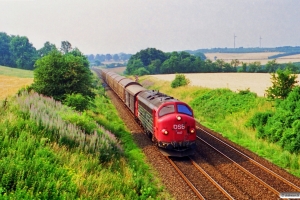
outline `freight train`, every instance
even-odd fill
[[[119,97],[132,113],[143,128],[145,132],[159,148],[163,155],[181,157],[193,154],[196,146],[195,139],[196,141],[196,129],[193,111],[187,104],[172,97],[154,90],[148,90],[137,82],[108,70],[98,68],[94,71],[99,70],[103,80]]]

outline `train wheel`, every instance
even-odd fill
[[[150,138],[152,138],[152,133],[150,131],[146,131],[146,135]]]

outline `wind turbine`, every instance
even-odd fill
[[[235,38],[237,37],[234,33],[234,49],[235,47]]]
[[[262,41],[261,35],[259,39],[260,39],[260,49],[261,47],[261,39]]]

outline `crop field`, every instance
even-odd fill
[[[21,78],[12,76],[0,75],[0,100],[2,100],[6,98],[8,96],[16,94],[17,91],[21,88],[29,85],[33,82],[33,78]]]
[[[206,53],[205,56],[209,59],[213,61],[215,60],[215,56],[217,60],[218,59],[224,60],[226,62],[230,63],[233,59],[237,59],[241,62],[246,63],[252,63],[256,61],[258,61],[263,65],[270,61],[274,59],[268,59],[269,56],[280,54],[280,52],[264,52],[262,53]],[[276,62],[279,63],[299,62],[300,62],[300,54],[295,54],[297,55],[286,56],[278,58],[276,58]]]
[[[0,100],[4,99],[8,96],[16,94],[17,91],[21,88],[29,85],[33,83],[33,71],[28,70],[24,70],[15,68],[0,66]]]
[[[190,85],[198,86],[215,89],[216,88],[227,88],[231,90],[236,92],[240,90],[245,90],[249,88],[250,91],[255,93],[259,96],[264,96],[266,89],[272,85],[271,80],[271,75],[267,73],[197,73],[195,74],[185,74],[187,78],[191,81]],[[175,74],[167,74],[165,75],[150,75],[153,77],[166,81],[173,81],[175,78]],[[300,82],[300,78],[298,76],[297,80]]]
[[[28,70],[26,70],[14,68],[2,66],[0,66],[0,75],[11,76],[23,78],[32,78],[34,77],[33,72],[34,71]]]

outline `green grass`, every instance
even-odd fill
[[[20,69],[8,67],[2,66],[0,66],[0,75],[12,76],[16,77],[25,78],[32,78],[34,77],[33,72],[34,71]]]
[[[250,150],[292,173],[298,177],[300,177],[300,154],[293,154],[283,150],[280,145],[271,143],[256,137],[256,133],[253,129],[246,127],[246,124],[255,113],[274,109],[273,103],[264,98],[255,96],[255,94],[244,91],[239,94],[226,89],[211,89],[192,86],[186,86],[173,89],[170,82],[158,80],[149,76],[140,77],[140,83],[147,83],[149,89],[154,89],[172,96],[189,104],[193,109],[197,121],[217,132],[221,134],[225,137],[238,144],[245,147]]]
[[[0,100],[0,193],[1,199],[171,199],[170,195],[166,192],[147,164],[144,154],[134,143],[130,133],[126,129],[116,110],[104,93],[103,89],[99,89],[95,102],[96,106],[84,114],[77,113],[50,98],[34,94],[23,93],[18,97],[9,98],[6,102]],[[98,123],[107,130],[104,130],[96,124]]]

